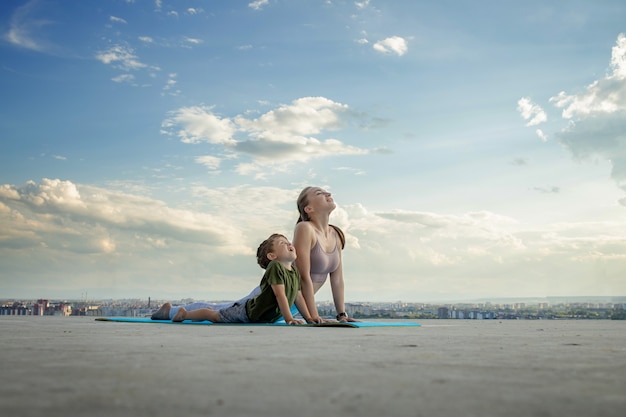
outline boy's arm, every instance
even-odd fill
[[[284,319],[287,324],[304,324],[303,320],[298,320],[294,319],[291,313],[290,306],[285,293],[285,289],[283,284],[272,284],[271,287],[273,291],[277,301],[279,308]]]

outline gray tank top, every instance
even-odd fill
[[[329,273],[334,272],[339,267],[340,259],[340,254],[337,245],[335,247],[333,251],[329,253],[324,252],[324,251],[319,244],[318,240],[315,245],[311,250],[310,257],[310,273],[312,282],[319,283],[325,283]]]

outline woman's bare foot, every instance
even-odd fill
[[[181,306],[171,320],[174,322],[181,322],[185,320],[187,313],[186,309],[182,307]]]
[[[172,306],[170,302],[166,302],[154,313],[152,314],[151,319],[154,320],[169,320],[169,314]]]

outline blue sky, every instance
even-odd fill
[[[303,186],[320,185],[333,193],[338,206],[330,220],[344,229],[349,240],[344,256],[347,301],[428,301],[488,298],[626,294],[626,5],[621,1],[319,1],[144,1],[14,0],[0,4],[0,297],[98,298],[233,299],[256,286],[262,273],[253,256],[259,242],[275,231],[291,237],[297,216],[294,200]],[[331,300],[328,287],[317,298]]]

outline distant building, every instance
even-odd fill
[[[0,315],[25,315],[29,314],[28,308],[23,304],[16,302],[12,302],[14,303],[4,305],[0,307]]]
[[[35,303],[34,305],[33,303],[32,315],[37,316],[42,316],[45,314],[46,306],[40,303]]]

